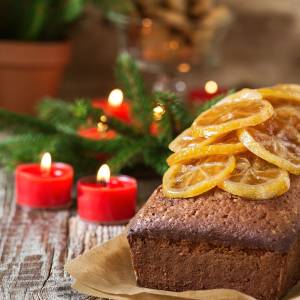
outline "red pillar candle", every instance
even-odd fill
[[[78,134],[82,137],[93,140],[108,140],[113,139],[117,136],[116,132],[112,130],[108,130],[104,132],[100,132],[98,128],[97,127],[93,127],[91,128],[86,128],[80,129],[78,130]]]
[[[124,175],[110,177],[110,172],[107,165],[103,165],[99,170],[97,177],[86,177],[78,181],[77,190],[78,212],[80,217],[84,220],[108,224],[124,223],[134,216],[136,209],[137,187],[137,183],[135,179]]]
[[[70,165],[62,163],[51,163],[51,157],[49,153],[45,153],[40,164],[21,164],[16,169],[15,175],[16,185],[16,201],[18,205],[34,208],[56,208],[68,206],[71,201],[71,191],[73,180],[73,176],[74,172],[72,167]]]
[[[129,103],[125,101],[124,102],[122,90],[118,89],[113,89],[115,90],[112,90],[108,98],[108,99],[93,100],[92,103],[93,107],[102,109],[104,113],[110,116],[117,118],[122,121],[126,123],[131,123],[132,121]]]
[[[227,92],[227,89],[223,88],[218,86],[216,82],[212,81],[207,81],[204,87],[202,88],[196,89],[191,91],[188,98],[190,102],[204,102],[209,100],[215,97],[223,94]]]
[[[96,141],[103,140],[109,140],[114,139],[117,135],[116,131],[110,130],[105,131],[101,132],[98,127],[93,127],[91,128],[83,128],[78,130],[78,134],[82,137],[88,139]],[[104,162],[105,161],[110,157],[108,153],[102,153],[100,152],[95,154],[95,158],[100,161]]]

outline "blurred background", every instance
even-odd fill
[[[201,87],[209,80],[214,80],[221,87],[227,89],[246,86],[251,87],[269,85],[281,82],[299,82],[300,74],[300,19],[299,0],[278,1],[274,0],[255,0],[249,1],[227,0],[170,0],[130,1],[104,0],[41,1],[37,0],[27,1],[4,1],[0,5],[1,16],[0,27],[0,106],[14,111],[31,113],[38,100],[44,96],[57,96],[66,100],[82,97],[105,97],[116,85],[114,78],[114,67],[117,54],[123,50],[127,50],[138,59],[149,88],[158,89],[171,89],[186,97],[191,91]]]
[[[190,85],[195,87],[208,79],[212,79],[224,86],[232,87],[241,85],[260,86],[274,84],[280,82],[299,82],[300,74],[300,10],[296,8],[300,3],[296,0],[288,0],[284,1],[268,0],[264,1],[256,0],[249,1],[229,0],[218,1],[225,4],[230,10],[234,18],[222,43],[220,51],[221,58],[218,65],[193,73],[189,75]],[[87,13],[89,17],[79,25],[77,30],[71,35],[74,42],[74,56],[62,85],[61,93],[64,97],[71,98],[78,95],[97,96],[102,95],[113,87],[113,65],[118,48],[114,29],[99,23],[96,10],[89,6]]]

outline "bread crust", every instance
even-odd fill
[[[128,229],[128,237],[133,265],[137,278],[138,284],[145,287],[176,291],[221,288],[228,288],[235,289],[260,299],[269,300],[279,299],[293,285],[299,280],[300,272],[300,238],[299,234],[300,224],[300,177],[292,177],[290,190],[281,196],[268,200],[251,200],[232,195],[217,188],[200,196],[187,199],[170,199],[165,197],[162,192],[162,188],[158,187],[141,210],[130,223]]]

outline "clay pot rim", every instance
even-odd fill
[[[49,65],[51,66],[60,65],[64,65],[68,63],[70,59],[71,49],[71,43],[69,40],[48,42],[38,42],[10,40],[0,40],[0,67],[5,66],[25,66],[36,67]]]

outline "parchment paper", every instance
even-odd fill
[[[255,300],[254,298],[233,290],[221,289],[195,291],[177,292],[173,292],[143,288],[137,286],[131,262],[128,243],[125,235],[121,235],[100,246],[95,247],[84,254],[67,263],[65,268],[76,280],[72,287],[82,293],[94,296],[118,300],[176,300],[183,299],[206,300]],[[300,300],[300,285],[298,284],[284,300]]]

